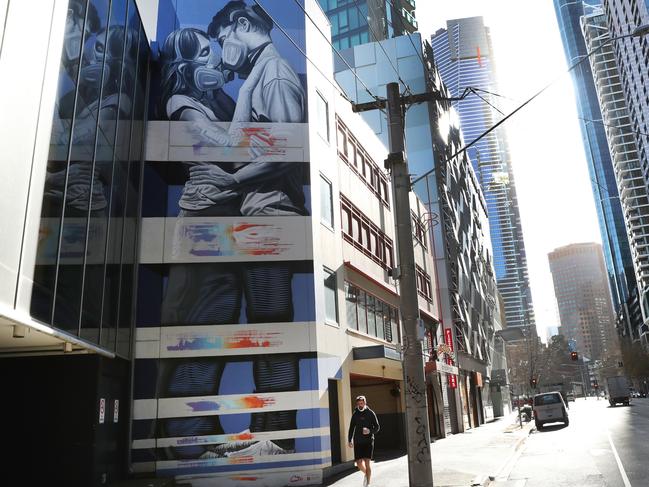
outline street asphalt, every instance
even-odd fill
[[[496,477],[495,481],[490,483],[490,487],[572,487],[644,487],[649,485],[649,463],[646,458],[649,445],[649,399],[643,398],[633,399],[630,406],[611,407],[604,399],[587,398],[570,403],[570,424],[567,428],[560,424],[549,425],[541,431],[533,430],[528,440],[511,461]]]

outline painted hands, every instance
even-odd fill
[[[189,177],[193,184],[200,185],[212,185],[220,189],[230,189],[236,185],[237,181],[233,176],[216,165],[211,164],[209,165],[199,165],[190,167],[189,172]]]

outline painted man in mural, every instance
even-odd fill
[[[206,34],[196,29],[182,28],[169,35],[161,52],[163,83],[163,94],[160,107],[168,120],[193,121],[200,139],[207,146],[248,148],[248,161],[235,163],[211,162],[186,163],[189,175],[180,200],[180,218],[191,216],[274,216],[307,215],[303,189],[302,162],[289,162],[278,158],[271,145],[270,129],[253,123],[300,123],[305,121],[305,93],[299,78],[286,60],[280,56],[270,37],[273,22],[261,8],[248,6],[242,1],[230,1],[213,18],[207,31],[222,47],[221,62],[215,62]],[[268,263],[172,265],[163,306],[163,324],[231,324],[240,322],[241,301],[245,295],[247,323],[293,322],[292,268],[287,262]],[[200,372],[214,360],[199,359],[168,365],[163,387],[169,394],[185,396],[218,394],[222,373],[220,365],[207,375]],[[262,355],[251,357],[256,394],[299,390],[299,360],[293,355]],[[182,418],[166,420],[166,434],[170,436],[196,435],[208,430],[213,434],[223,431],[217,416],[201,418]],[[253,432],[297,429],[296,411],[251,413],[249,430]],[[237,454],[264,455],[291,452],[296,447],[293,439],[251,444]],[[173,454],[181,457],[210,458],[222,456],[229,447],[222,445],[176,449]],[[234,73],[244,80],[235,104],[222,90],[223,84],[232,81]],[[228,131],[213,122],[232,121]],[[182,377],[192,377],[192,381],[183,381]]]

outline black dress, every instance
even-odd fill
[[[348,433],[348,441],[354,443],[354,459],[373,459],[374,441],[374,435],[379,431],[380,427],[375,413],[369,407],[365,407],[362,411],[356,408],[352,416]],[[363,434],[363,428],[369,428],[369,434]]]

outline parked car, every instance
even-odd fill
[[[567,426],[569,425],[568,409],[566,404],[563,399],[562,394],[558,391],[553,391],[535,395],[533,401],[533,405],[536,430],[541,430],[545,424],[549,423],[562,422]]]

